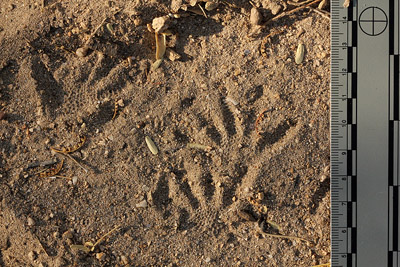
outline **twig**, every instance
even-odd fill
[[[301,6],[311,2],[312,1],[314,0],[306,0],[308,1],[298,2],[287,1],[287,4],[294,6]]]
[[[102,21],[95,29],[90,35],[88,39],[85,44],[86,45],[88,45],[93,37],[97,32],[104,24],[109,17],[109,16],[106,16]],[[117,9],[110,17],[111,17],[118,13],[119,11],[120,13],[120,9]]]
[[[49,178],[55,179],[56,178],[61,178],[69,180],[72,180],[72,178],[66,176],[58,175],[54,175],[47,178]]]
[[[206,19],[207,18],[208,18],[204,10],[199,3],[198,5],[202,12]]]
[[[259,228],[259,233],[264,236],[271,237],[287,239],[291,239],[301,241],[312,243],[312,241],[302,238],[299,237],[286,235],[274,234],[267,233],[263,231],[260,229]]]
[[[118,224],[116,227],[107,233],[102,236],[101,238],[97,240],[93,246],[93,248],[94,248],[108,236],[113,232],[119,229],[120,226]]]
[[[325,11],[317,9],[312,7],[308,7],[309,9],[315,12],[325,18],[329,20],[330,20],[330,17],[328,12],[325,13]]]
[[[291,10],[287,12],[284,12],[274,17],[263,24],[263,26],[265,26],[270,23],[279,19],[287,15],[289,15],[298,11],[305,8],[310,6],[323,0],[315,0],[310,3],[304,5]]]
[[[66,153],[61,153],[63,152],[56,151],[56,152],[69,158],[72,160],[87,173],[88,173],[88,170],[82,166],[79,162],[70,155]]]

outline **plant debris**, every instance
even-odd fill
[[[212,149],[212,147],[200,144],[194,143],[188,143],[187,146],[188,148],[203,149],[201,150],[211,151]]]
[[[147,145],[149,149],[153,155],[157,155],[158,153],[158,149],[157,147],[149,136],[146,136],[145,139]]]
[[[58,174],[61,170],[63,166],[64,160],[61,160],[60,162],[53,167],[45,171],[39,173],[39,177],[41,178],[45,178],[54,176]]]
[[[74,250],[80,250],[86,252],[86,253],[93,252],[98,244],[100,244],[106,237],[110,235],[114,232],[120,228],[119,224],[118,226],[114,227],[112,230],[105,234],[100,238],[93,244],[93,243],[89,241],[84,243],[83,245],[78,245],[74,244],[70,245],[70,248]]]
[[[304,54],[304,46],[303,44],[299,44],[296,52],[295,60],[296,64],[301,64],[303,62]]]

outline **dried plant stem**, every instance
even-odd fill
[[[108,236],[115,231],[119,229],[120,226],[118,224],[117,226],[112,229],[112,230],[105,234],[99,239],[97,240],[93,246],[93,248],[94,248]]]
[[[291,14],[308,7],[312,5],[321,1],[323,0],[315,0],[307,4],[302,5],[287,12],[283,12],[280,14],[274,17],[263,24],[263,26],[264,26],[283,17]]]
[[[291,239],[301,241],[308,242],[312,242],[306,239],[294,236],[285,235],[275,234],[266,233],[266,232],[260,230],[259,233],[264,236],[271,237],[287,239]]]
[[[69,158],[73,161],[81,168],[87,173],[88,173],[88,170],[84,167],[75,159],[70,155],[66,153],[58,152],[56,153],[58,153],[65,156]]]
[[[315,12],[325,18],[329,20],[330,20],[330,16],[329,13],[322,10],[317,9],[312,7],[307,7],[311,10]]]
[[[208,18],[204,10],[200,4],[198,4],[198,5],[202,12],[206,19],[207,18]]]

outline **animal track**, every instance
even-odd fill
[[[280,118],[279,122],[273,122],[271,127],[262,134],[261,138],[257,137],[254,131],[245,136],[245,128],[250,128],[254,125],[255,115],[252,121],[244,121],[241,113],[237,107],[225,102],[223,97],[219,94],[208,97],[208,103],[194,98],[184,98],[179,105],[186,108],[182,116],[191,118],[189,126],[174,131],[175,139],[180,143],[188,143],[190,138],[181,132],[193,133],[194,141],[214,148],[211,152],[197,151],[183,151],[177,152],[182,158],[183,163],[181,168],[172,170],[171,175],[160,174],[152,193],[153,204],[161,214],[177,214],[176,218],[180,226],[178,230],[183,230],[194,225],[201,228],[205,231],[222,215],[235,208],[239,201],[233,201],[234,196],[242,198],[241,194],[244,188],[256,185],[259,179],[264,178],[263,169],[257,167],[260,158],[267,158],[273,156],[280,147],[288,143],[300,127],[293,119]],[[197,132],[192,131],[190,126],[194,126]],[[250,161],[249,165],[241,163]]]

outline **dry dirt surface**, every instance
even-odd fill
[[[0,104],[3,109],[0,116],[0,266],[310,266],[329,262],[330,251],[329,222],[329,123],[330,29],[329,12],[304,8],[290,14],[284,13],[298,7],[299,3],[287,1],[220,1],[218,7],[208,12],[204,1],[170,15],[166,39],[169,51],[159,67],[155,69],[155,35],[147,28],[154,18],[167,15],[183,1],[155,0],[110,1],[68,0],[1,0],[0,5]],[[296,49],[302,43],[305,49],[303,62],[295,64]],[[155,143],[158,153],[153,155],[146,143],[146,135]],[[252,5],[258,7],[258,18],[250,18]],[[270,22],[277,15],[283,16]]]

